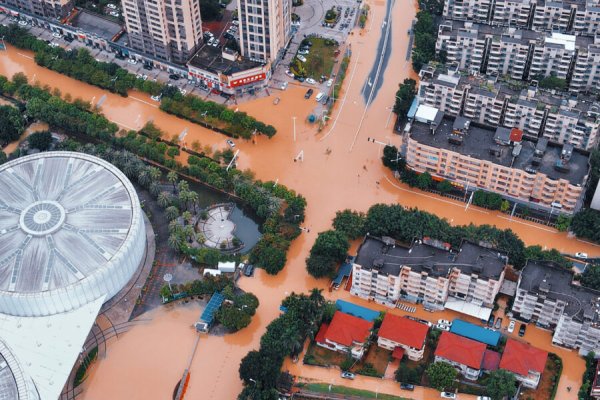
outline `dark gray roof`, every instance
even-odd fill
[[[233,61],[223,58],[221,49],[206,45],[203,45],[192,58],[188,62],[189,65],[215,73],[222,73],[226,75],[230,75],[240,71],[242,71],[260,66],[262,64],[243,58],[237,61]]]
[[[75,17],[72,22],[73,26],[80,28],[85,32],[92,33],[100,37],[110,41],[118,33],[124,28],[121,25],[106,17],[95,14],[85,10],[81,10]]]
[[[600,292],[577,285],[572,284],[573,274],[572,272],[561,267],[554,263],[546,261],[536,261],[530,260],[521,273],[519,288],[537,294],[543,294],[548,298],[555,300],[561,300],[566,302],[565,314],[581,321],[584,315],[590,319],[598,319],[596,312],[596,305],[600,303]]]
[[[490,279],[499,279],[505,265],[504,256],[496,250],[488,248],[466,241],[462,243],[461,248],[457,251],[451,251],[427,243],[427,240],[413,242],[412,246],[408,247],[397,244],[393,245],[386,245],[382,239],[374,237],[367,236],[359,248],[355,263],[368,270],[377,269],[381,274],[398,276],[402,267],[407,266],[417,272],[427,272],[429,276],[440,277],[447,276],[451,268],[457,268],[466,274],[476,274],[483,278]]]
[[[521,141],[522,147],[519,155],[513,161],[513,146],[500,146],[500,156],[491,153],[490,149],[496,145],[494,140],[495,130],[481,126],[472,123],[468,133],[464,136],[461,146],[449,142],[448,137],[452,132],[453,120],[446,117],[438,127],[436,133],[432,135],[428,124],[415,121],[411,128],[411,138],[419,142],[432,147],[450,150],[459,153],[507,167],[517,168],[525,171],[532,167],[532,161],[536,143],[531,141]],[[574,151],[568,165],[569,169],[565,172],[557,171],[554,167],[561,158],[561,147],[549,145],[541,161],[540,165],[533,167],[538,171],[545,174],[552,179],[567,179],[571,184],[578,185],[583,184],[588,172],[588,156],[585,152]]]

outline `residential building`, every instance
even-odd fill
[[[485,243],[476,244],[466,241],[462,243],[460,249],[452,250],[449,244],[426,238],[414,241],[410,247],[399,246],[392,238],[378,238],[366,236],[360,247],[353,266],[353,276],[351,294],[392,307],[400,300],[416,303],[423,303],[427,309],[442,309],[446,307],[486,320],[490,315],[494,300],[502,283],[507,260],[506,256]]]
[[[74,6],[74,0],[6,0],[5,4],[24,11],[30,14],[41,17],[60,20],[68,16]]]
[[[542,137],[559,144],[571,144],[578,148],[589,150],[596,147],[600,138],[600,103],[594,97],[583,94],[574,95],[556,94],[532,86],[518,85],[514,82],[504,82],[490,76],[466,76],[461,74],[454,68],[441,68],[436,70],[433,66],[426,66],[419,72],[420,84],[418,92],[418,102],[438,109],[446,114],[453,116],[463,116],[476,123],[492,127],[501,126],[521,129],[526,136],[534,140]]]
[[[548,356],[548,352],[542,350],[525,343],[509,338],[506,343],[500,362],[499,368],[512,372],[517,380],[522,383],[524,387],[533,389],[537,388],[544,370]]]
[[[596,92],[600,86],[600,46],[598,36],[596,36],[593,44],[591,44],[586,48],[580,48],[575,62],[569,88],[572,92],[587,91],[592,91]]]
[[[438,28],[438,35],[436,43],[436,52],[446,51],[447,62],[457,64],[459,68],[473,74],[481,72],[485,70],[484,58],[488,51],[490,39],[496,30],[492,26],[475,24],[470,22],[456,21],[443,21]]]
[[[390,313],[386,313],[378,333],[378,346],[393,351],[399,347],[403,349],[405,353],[410,360],[418,361],[422,359],[424,354],[426,338],[429,330],[429,326],[411,319],[394,315]]]
[[[560,208],[563,213],[573,213],[580,209],[589,170],[589,155],[568,144],[557,146],[546,141],[535,142],[523,139],[523,132],[515,127],[511,129],[502,127],[492,129],[472,124],[469,120],[459,116],[454,120],[437,116],[413,121],[410,127],[406,144],[405,156],[408,167],[420,173],[427,171],[436,178],[443,178],[463,187],[478,188],[497,193],[510,199],[544,209]]]
[[[596,363],[596,371],[590,392],[590,396],[594,399],[600,399],[600,363]]]
[[[515,317],[522,320],[535,323],[539,326],[554,331],[553,338],[553,344],[565,347],[578,349],[581,354],[600,350],[600,292],[573,283],[573,273],[551,262],[535,261],[529,261],[521,273],[512,310]]]
[[[368,341],[374,323],[339,311],[336,311],[330,324],[323,323],[315,339],[317,345],[337,352],[348,353],[355,359],[361,359],[368,346]]]
[[[122,7],[130,44],[133,49],[152,56],[158,59],[181,64],[185,64],[192,56],[203,40],[199,0],[122,0]]]
[[[243,56],[251,60],[264,63],[273,62],[280,56],[280,52],[284,49],[291,37],[291,12],[292,4],[291,0],[240,0],[238,3],[238,15],[240,23],[240,47]]]
[[[440,336],[437,347],[435,351],[435,362],[447,362],[457,369],[459,373],[463,375],[466,379],[473,380],[477,380],[481,375],[483,368],[482,368],[486,346],[485,344],[448,332],[443,331]]]

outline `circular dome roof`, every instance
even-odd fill
[[[128,242],[135,241],[143,222],[137,196],[129,180],[114,166],[96,157],[80,153],[64,152],[48,152],[20,158],[0,166],[0,235],[0,311],[15,315],[38,315],[69,310],[95,299],[104,294],[113,295],[128,281],[120,278],[123,259],[131,249]],[[67,299],[69,304],[54,294],[77,295],[75,288],[86,282],[97,281],[101,275],[121,287],[98,289],[96,284],[85,289],[92,291],[82,300]],[[34,310],[15,303],[11,304],[9,298],[21,298],[25,297],[36,303]],[[51,305],[38,305],[39,296],[46,296]]]
[[[0,340],[0,400],[38,400],[39,397],[33,383],[29,377],[25,375],[19,363],[6,344]]]

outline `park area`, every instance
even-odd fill
[[[300,61],[297,57],[293,59],[290,69],[296,75],[314,79],[318,81],[323,76],[329,77],[332,73],[335,62],[337,62],[336,57],[336,51],[339,46],[336,41],[331,39],[317,38],[307,38],[301,43],[300,48],[307,46],[309,42],[312,43],[309,50],[309,54],[303,55],[307,62]]]

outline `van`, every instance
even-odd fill
[[[323,92],[319,92],[315,99],[318,102],[320,102],[323,98],[325,96]]]
[[[560,208],[562,208],[562,204],[559,202],[552,202],[551,205],[554,208],[562,209]]]

